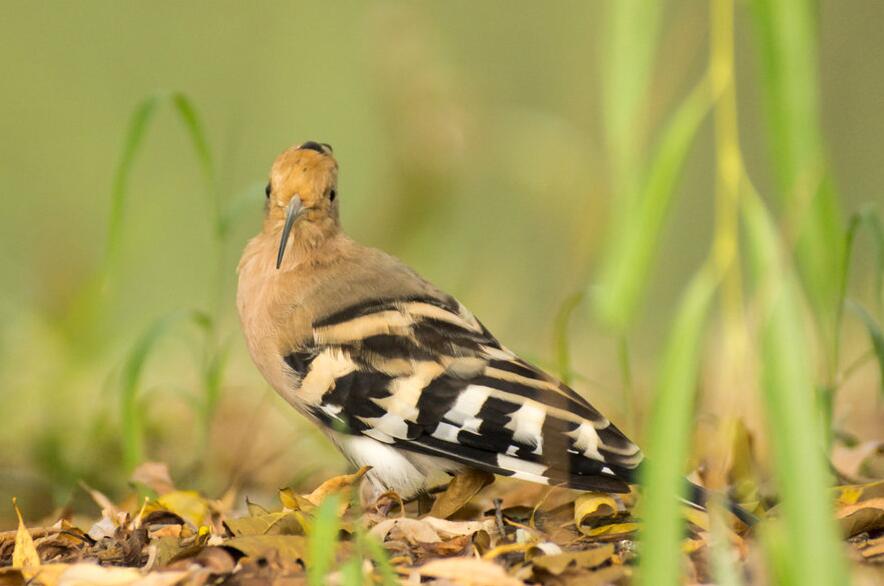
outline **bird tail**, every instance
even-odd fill
[[[704,511],[707,510],[707,505],[711,492],[707,489],[692,482],[685,477],[685,495],[682,499],[685,504]],[[577,490],[620,492],[616,486],[600,486],[599,482],[605,477],[586,477],[572,474],[566,485]],[[746,525],[752,527],[758,523],[759,519],[728,496],[724,495],[724,504],[730,512]],[[630,484],[638,484],[641,474],[640,470],[646,464],[642,463],[638,467],[630,469],[619,467],[617,477],[623,482]]]
[[[690,505],[705,510],[710,493],[707,489],[696,484],[686,479],[685,481],[688,487],[686,501]],[[759,520],[756,516],[752,514],[729,497],[725,497],[725,504],[729,511],[741,521],[750,527],[754,526]]]

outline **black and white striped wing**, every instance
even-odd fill
[[[367,301],[322,318],[313,323],[313,345],[285,357],[299,385],[298,396],[309,411],[324,424],[343,432],[367,436],[402,449],[442,457],[483,470],[542,483],[563,483],[576,489],[624,492],[642,458],[641,450],[576,392],[506,350],[457,300],[426,297]]]

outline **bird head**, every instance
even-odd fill
[[[268,220],[277,225],[280,221],[284,222],[281,234],[276,267],[280,267],[289,237],[296,222],[320,222],[327,219],[337,224],[338,213],[336,197],[337,193],[337,163],[333,156],[331,145],[309,141],[297,146],[291,147],[278,156],[272,165],[269,182],[266,189]]]

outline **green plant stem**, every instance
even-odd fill
[[[636,413],[636,401],[628,339],[625,334],[619,337],[618,344],[618,363],[620,371],[624,399],[625,417],[629,430],[633,431],[637,429]]]
[[[573,377],[568,330],[571,317],[584,298],[584,291],[579,291],[566,298],[560,306],[554,321],[554,333],[556,365],[560,378],[564,384],[571,385]]]
[[[701,341],[708,311],[718,283],[711,263],[707,263],[691,281],[681,303],[667,342],[657,386],[647,440],[650,451],[644,464],[642,483],[646,488],[644,499],[644,525],[642,531],[642,556],[640,564],[639,585],[673,585],[681,583],[681,540],[682,530],[677,496],[684,493],[682,469],[687,457],[697,378]]]

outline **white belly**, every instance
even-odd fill
[[[441,458],[419,454],[402,450],[368,437],[331,432],[329,435],[346,457],[356,466],[371,466],[372,470],[367,473],[366,478],[370,481],[376,497],[387,491],[394,491],[404,498],[409,498],[430,487],[444,482],[447,473],[457,472],[462,466],[454,462]]]

